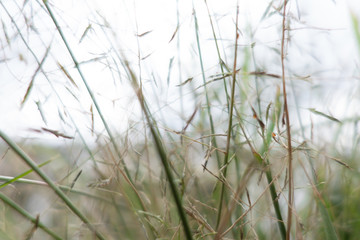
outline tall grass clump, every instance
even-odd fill
[[[96,1],[70,1],[62,3],[45,1],[0,1],[0,12],[2,27],[0,68],[2,85],[0,109],[4,117],[0,119],[0,214],[0,239],[312,239],[357,239],[359,228],[359,149],[359,118],[356,108],[359,102],[359,51],[359,16],[347,6],[326,1],[321,4],[296,1],[229,1],[221,3],[214,1],[118,1],[97,5]],[[341,24],[333,26],[325,11],[345,19]]]

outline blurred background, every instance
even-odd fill
[[[124,234],[124,239],[156,238],[170,239],[178,233],[179,223],[176,219],[164,173],[146,121],[133,87],[134,77],[141,88],[148,108],[161,136],[189,216],[196,216],[195,205],[209,225],[194,226],[200,218],[191,218],[193,228],[199,239],[212,239],[215,231],[219,182],[214,176],[221,171],[219,161],[225,151],[229,117],[229,98],[235,55],[237,60],[236,69],[235,107],[229,182],[231,190],[240,190],[239,198],[250,203],[251,216],[239,222],[234,231],[225,236],[231,239],[280,239],[269,194],[264,175],[270,168],[276,178],[276,187],[283,215],[286,219],[287,146],[283,110],[275,111],[282,86],[281,51],[283,1],[270,0],[216,1],[143,0],[129,1],[47,1],[65,38],[61,37],[43,1],[0,1],[0,130],[10,136],[51,177],[92,220],[95,226],[110,240]],[[295,164],[296,238],[301,232],[305,239],[357,239],[360,229],[358,202],[359,164],[359,108],[360,4],[355,0],[340,1],[330,0],[292,0],[287,3],[285,46],[285,73]],[[87,239],[91,235],[86,228],[48,188],[43,187],[45,183],[2,141],[0,147],[0,191],[33,215],[37,216],[65,239]],[[12,213],[4,202],[0,207],[0,214],[5,216],[0,223],[0,239],[31,239],[33,223]],[[232,223],[250,206],[239,203],[228,221]],[[133,187],[139,190],[137,194],[149,208],[148,212],[132,202],[138,201],[129,190]],[[270,161],[267,166],[253,164],[257,153]],[[272,144],[266,143],[265,132],[274,124]],[[47,234],[35,232],[34,239],[47,239]],[[238,26],[236,30],[237,5],[239,9]],[[19,220],[26,227],[17,229]],[[202,166],[208,163],[209,173]],[[7,182],[17,175],[16,181]],[[256,201],[254,211],[251,206]]]

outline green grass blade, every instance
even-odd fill
[[[24,177],[34,171],[32,170],[34,169],[31,169],[11,179],[0,185],[0,189],[10,184],[19,180],[19,179]],[[49,160],[43,163],[38,165],[39,168],[51,162],[51,160]]]
[[[95,107],[103,124],[113,146],[115,150],[115,151],[124,167],[125,173],[126,171],[127,176],[130,180],[132,183],[132,179],[121,154],[111,130],[110,129],[98,103],[93,92],[90,87],[80,67],[79,63],[76,59],[74,54],[59,25],[47,1],[43,0],[44,4],[61,37],[69,53],[80,76]]]
[[[80,67],[79,63],[76,59],[74,54],[59,25],[47,1],[43,0],[44,4],[61,37],[68,51],[79,74],[81,79],[84,84],[91,99],[98,113],[101,120],[110,139],[110,141],[122,165],[123,165],[126,177],[130,182],[131,188],[134,192],[134,196],[136,197],[136,200],[139,204],[142,211],[148,211],[143,203],[143,202],[135,188],[133,180],[127,167],[125,163],[122,155],[116,142],[112,132],[110,129],[98,103],[93,92],[88,84],[86,79]]]
[[[274,208],[278,222],[278,225],[282,239],[286,239],[286,229],[282,216],[275,187],[274,183],[273,182],[270,186],[270,192]],[[274,130],[275,126],[276,119],[279,119],[281,105],[279,97],[280,97],[280,93],[278,92],[276,99],[275,108],[276,108],[274,114],[273,113],[273,118],[267,131],[266,140],[264,144],[264,150],[265,151],[261,152],[262,157],[268,150],[272,139],[272,134]],[[271,170],[267,170],[266,175],[269,184],[273,181]]]
[[[321,216],[322,216],[324,232],[327,240],[338,240],[337,234],[334,227],[328,211],[322,201],[318,199],[319,200],[317,200]]]
[[[0,136],[18,156],[42,178],[54,191],[72,211],[75,215],[77,215],[92,232],[94,232],[98,238],[102,240],[105,239],[95,228],[90,222],[85,215],[83,215],[80,211],[63,192],[34,162],[23,150],[4,133],[0,130]]]
[[[316,202],[319,208],[322,221],[324,225],[324,228],[327,239],[335,240],[338,239],[336,231],[331,219],[328,211],[323,202],[321,199],[316,199]],[[311,170],[313,183],[316,189],[319,190],[318,178],[316,173],[314,169],[313,159],[310,158],[311,154],[309,150],[308,149],[306,141],[305,144],[306,153],[305,155],[311,167]],[[306,140],[305,133],[305,129],[303,124],[301,115],[299,109],[299,104],[297,99],[295,95],[294,96],[294,100],[296,108],[296,111],[299,122],[301,133],[302,138]],[[295,88],[293,82],[291,82],[292,91],[295,92],[294,89]],[[324,196],[321,196],[322,199],[324,199]],[[318,195],[314,197],[318,198]]]
[[[315,114],[326,118],[332,121],[334,121],[340,123],[342,122],[336,118],[322,112],[318,111],[317,110],[313,108],[309,108],[308,110]]]
[[[230,97],[228,93],[226,81],[226,74],[224,70],[224,66],[220,51],[217,36],[214,27],[214,25],[211,17],[209,8],[207,3],[205,0],[205,6],[206,4],[209,19],[211,27],[212,35],[213,33],[214,41],[215,45],[219,61],[219,65],[221,70],[221,74],[223,78],[224,89],[226,97],[227,107],[229,110],[230,106],[229,99]]]
[[[4,194],[0,192],[0,199],[9,206],[15,210],[23,216],[28,219],[35,224],[40,228],[50,235],[52,237],[57,240],[61,240],[62,238],[58,236],[58,235],[48,228],[40,221],[39,221],[29,213],[25,210],[22,208],[12,200],[9,198]]]
[[[155,122],[152,118],[147,104],[142,91],[138,83],[135,75],[127,62],[125,62],[126,69],[131,77],[132,84],[142,110],[145,116],[155,143],[155,146],[161,161],[164,170],[168,181],[170,186],[171,192],[174,198],[179,215],[183,226],[186,239],[191,240],[193,239],[189,224],[186,217],[185,211],[182,204],[182,200],[180,196],[179,192],[175,183],[175,179],[170,168],[169,164],[169,160],[167,156],[165,148],[161,140],[160,134]]]
[[[63,191],[68,193],[72,193],[80,196],[84,196],[89,198],[98,200],[109,204],[113,204],[113,202],[106,198],[89,193],[88,192],[73,188],[69,187],[71,186],[58,185],[59,188]],[[47,187],[49,187],[49,186],[46,182],[35,180],[23,178],[18,178],[15,183],[19,184],[20,183],[25,184],[29,184]],[[0,179],[0,181],[10,181],[14,178],[7,176],[2,176],[1,174]]]
[[[280,115],[282,106],[280,100],[280,89],[278,88],[276,95],[275,104],[275,108],[271,118],[271,121],[269,121],[263,145],[261,150],[260,151],[260,156],[265,156],[268,151],[269,151],[270,145],[272,141],[272,135],[274,131],[276,122],[278,118],[279,120]],[[277,219],[278,226],[279,228],[280,234],[283,240],[286,239],[286,229],[281,212],[281,209],[278,200],[278,198],[275,186],[273,182],[273,179],[272,174],[270,169],[269,168],[266,172],[266,176],[267,180],[270,185],[270,193],[273,205]],[[261,158],[260,160],[262,164],[270,165],[269,164],[268,159],[263,159]]]
[[[23,36],[16,22],[3,4],[1,1],[0,4],[1,5],[15,27],[15,28],[26,48],[31,54],[35,60],[39,67],[38,68],[43,74],[57,98],[63,107],[65,112],[67,113],[67,115],[75,128],[86,150],[89,154],[94,164],[95,168],[96,171],[101,175],[100,171],[98,169],[96,162],[92,153],[83,136],[79,130],[79,129],[71,114],[67,111],[65,105],[53,84],[53,83],[48,77],[48,76],[43,69],[42,65],[43,63],[38,58],[34,52],[30,47],[28,43],[24,37]],[[43,120],[46,125],[46,120],[44,115],[42,111],[41,105],[39,101],[36,102],[36,104]],[[47,52],[49,51],[50,47],[47,47]],[[43,60],[46,58],[44,56]],[[47,55],[46,53],[45,56]]]
[[[237,6],[236,18],[235,39],[235,52],[233,69],[232,78],[231,93],[230,102],[229,117],[227,133],[226,151],[224,159],[224,166],[228,165],[229,156],[230,148],[230,144],[232,129],[232,125],[234,106],[235,99],[236,75],[237,56],[238,40],[239,35],[237,30],[238,24],[239,7]],[[222,207],[224,199],[225,191],[225,182],[223,182],[221,186],[220,200],[219,203],[217,221],[216,228],[218,229],[221,219],[222,211]],[[223,176],[226,180],[227,175],[227,171],[228,167],[225,167],[223,171]]]
[[[215,129],[212,116],[210,102],[206,85],[206,80],[204,67],[203,62],[202,54],[199,37],[199,28],[196,13],[194,6],[193,9],[195,26],[195,30],[197,46],[198,50],[199,58],[201,69],[202,76],[204,87],[206,102],[206,106],[210,124],[211,132],[212,135],[215,134]],[[216,137],[215,137],[210,140],[213,142],[213,146],[217,149],[217,144]],[[221,164],[219,156],[217,150],[216,153],[219,169],[221,166]]]

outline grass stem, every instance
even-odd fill
[[[225,167],[223,171],[223,176],[226,180],[228,166],[226,166],[228,164],[230,148],[230,144],[232,128],[232,123],[234,106],[235,98],[235,90],[236,76],[237,56],[238,40],[239,36],[238,29],[238,22],[239,8],[237,5],[236,16],[235,41],[235,49],[234,60],[232,76],[231,94],[230,98],[230,102],[229,117],[227,133],[226,150],[226,151],[224,159],[224,165]],[[225,183],[223,182],[221,186],[221,192],[218,210],[218,214],[216,228],[217,230],[220,224],[222,211],[225,192]]]
[[[287,143],[288,147],[287,146],[288,152],[288,178],[289,176],[288,185],[288,210],[287,229],[286,240],[290,240],[291,230],[292,217],[293,205],[293,199],[294,195],[293,184],[292,150],[291,139],[291,132],[289,115],[287,99],[286,83],[285,78],[285,55],[284,50],[285,46],[286,24],[286,10],[287,0],[284,0],[283,10],[282,27],[281,50],[281,58],[282,80],[283,91],[284,105],[284,112],[286,120]]]
[[[177,187],[175,183],[175,180],[170,168],[169,164],[169,160],[168,158],[160,136],[159,131],[154,122],[152,118],[142,91],[138,83],[135,75],[129,65],[125,59],[125,65],[127,70],[130,74],[133,87],[137,97],[142,110],[145,116],[155,143],[155,146],[158,153],[164,170],[169,183],[172,194],[174,198],[175,202],[184,230],[185,235],[187,240],[192,240],[192,234],[186,217],[185,212],[179,192]]]
[[[84,223],[100,240],[104,240],[105,239],[101,233],[97,231],[93,225],[90,222],[85,215],[83,215],[80,211],[71,201],[57,185],[43,172],[25,152],[14,142],[3,132],[0,129],[0,136],[18,156],[32,169],[36,172],[63,201],[72,211],[72,212],[80,218]]]

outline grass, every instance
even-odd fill
[[[134,6],[134,22],[118,22],[119,26],[133,27],[134,31],[127,35],[108,16],[86,4],[71,18],[73,6],[66,11],[51,1],[44,1],[0,3],[4,38],[1,43],[4,58],[0,64],[21,86],[22,94],[14,94],[24,117],[30,108],[36,122],[21,126],[14,134],[6,126],[0,127],[1,146],[0,199],[0,238],[5,239],[319,239],[357,239],[359,225],[358,192],[359,174],[358,170],[359,118],[353,108],[359,100],[355,88],[334,90],[349,107],[344,110],[324,94],[331,85],[323,82],[329,71],[310,61],[319,57],[296,34],[311,31],[334,33],[329,29],[310,29],[300,18],[299,5],[283,1],[268,1],[256,22],[249,20],[244,3],[235,3],[224,13],[210,1],[174,4],[175,19],[168,39],[151,38],[160,31],[146,28],[146,3]],[[349,20],[353,43],[360,49],[358,16],[350,12]],[[317,101],[303,98],[305,94],[323,96]],[[347,78],[358,90],[355,74]],[[10,104],[15,97],[9,95],[3,98]],[[124,1],[112,7],[129,7]],[[21,52],[16,59],[13,54],[16,48]],[[358,73],[358,65],[354,64],[353,72]],[[260,37],[271,32],[267,40]],[[25,71],[14,71],[22,65]],[[338,73],[344,74],[339,64]],[[163,50],[171,55],[162,55]]]

